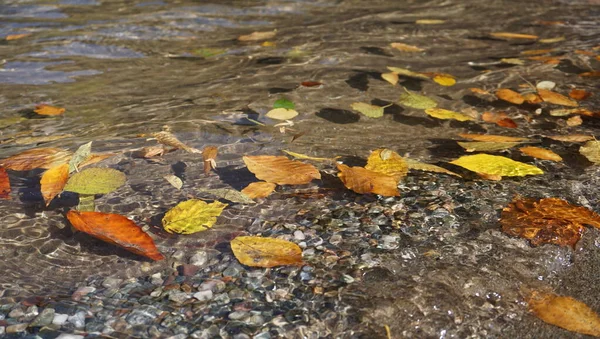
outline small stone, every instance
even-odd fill
[[[39,313],[38,308],[36,305],[32,305],[26,309],[24,316],[22,320],[25,321],[30,321],[36,317]]]
[[[13,318],[17,318],[21,317],[26,314],[25,313],[24,310],[20,307],[18,307],[13,309],[9,312],[8,317]]]
[[[249,313],[250,312],[244,311],[233,311],[235,312],[231,312],[228,316],[229,319],[234,320],[241,320],[248,317]]]
[[[223,276],[230,277],[238,277],[240,274],[241,268],[240,266],[236,264],[233,264],[229,266],[223,271]]]
[[[180,276],[187,276],[185,277],[193,276],[199,271],[201,267],[191,264],[184,264],[177,266],[177,270]]]
[[[76,290],[71,296],[72,300],[77,301],[81,300],[82,297],[94,292],[95,292],[96,288],[91,286],[84,286],[86,287],[81,287]]]
[[[230,301],[230,299],[227,293],[223,293],[216,296],[215,295],[214,301],[219,304],[228,304]]]
[[[246,335],[248,334],[242,333],[238,333],[233,336],[233,339],[250,339],[250,336]]]
[[[68,319],[68,315],[66,314],[55,313],[54,317],[52,321],[52,324],[60,326],[64,325],[67,321]]]
[[[5,331],[6,331],[7,334],[14,333],[22,332],[25,331],[28,325],[27,323],[23,323],[21,324],[16,324],[7,326]]]
[[[84,328],[85,324],[85,313],[84,311],[80,311],[71,316],[68,316],[68,322],[72,323],[76,328]]]
[[[253,337],[253,339],[271,339],[271,336],[269,332],[261,332]]]
[[[52,308],[45,308],[29,325],[29,327],[41,327],[49,325],[52,323],[55,316],[55,310]]]
[[[0,326],[0,336],[3,336],[4,335],[6,330],[4,326]]]
[[[185,339],[187,338],[187,334],[176,334],[178,335],[171,336],[166,339]]]
[[[98,322],[90,322],[85,325],[85,331],[91,333],[101,333],[105,326],[104,327],[104,323]]]
[[[108,277],[102,282],[102,286],[105,288],[109,289],[110,288],[115,288],[119,287],[119,286],[123,280],[121,279],[116,278]]]
[[[262,326],[265,322],[265,320],[263,316],[259,314],[254,314],[247,319],[245,321],[248,325],[255,326]],[[257,336],[253,337],[256,338],[256,337]]]
[[[303,232],[299,230],[295,230],[297,231],[294,231],[294,238],[297,240],[304,240],[305,238],[305,236]]]
[[[207,301],[212,299],[213,297],[213,292],[210,290],[206,290],[202,291],[199,291],[192,296],[200,301]]]
[[[153,290],[150,294],[150,296],[154,297],[158,297],[162,294],[163,290],[163,287],[161,286]]]
[[[83,335],[69,334],[65,333],[61,333],[60,335],[55,338],[56,339],[83,339],[84,337]]]
[[[190,295],[187,293],[180,291],[176,291],[174,290],[169,293],[169,300],[178,303],[182,303],[189,299],[190,299]]]
[[[189,264],[191,264],[199,267],[203,267],[207,264],[209,260],[209,256],[208,252],[204,251],[197,251],[189,260]]]
[[[150,282],[154,285],[162,285],[164,281],[161,273],[158,273],[151,275],[151,279]]]

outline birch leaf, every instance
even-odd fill
[[[498,98],[505,101],[515,104],[519,105],[523,103],[525,100],[521,94],[512,90],[504,88],[500,89],[495,93]]]
[[[383,116],[384,114],[384,109],[390,106],[385,106],[383,107],[369,104],[360,102],[356,102],[351,105],[352,109],[357,111],[368,117],[375,118],[379,118]]]
[[[230,244],[234,255],[243,265],[254,267],[272,267],[286,265],[291,265],[300,266],[304,264],[302,257],[302,250],[297,244],[281,239],[252,236],[239,236],[232,240]]]
[[[429,80],[430,78],[426,75],[422,73],[418,72],[415,72],[407,69],[396,67],[392,67],[388,66],[387,68],[392,72],[398,75],[406,76],[407,77],[425,80]]]
[[[242,193],[251,199],[264,198],[268,196],[273,192],[276,187],[276,184],[267,182],[255,182],[251,183],[241,191]]]
[[[266,117],[277,120],[289,120],[297,116],[298,112],[292,109],[282,108],[275,108],[266,113]]]
[[[90,140],[90,142],[83,145],[78,148],[71,158],[69,162],[69,173],[73,172],[78,171],[79,165],[89,157],[91,153],[92,142]]]
[[[40,182],[40,190],[44,199],[46,206],[48,206],[55,196],[62,192],[67,182],[69,175],[69,164],[63,164],[51,168],[45,171],[41,177]]]
[[[168,211],[162,219],[162,223],[165,230],[170,233],[190,234],[206,230],[212,227],[223,210],[228,205],[217,201],[209,204],[201,200],[195,199],[191,199],[180,203]]]
[[[461,157],[449,163],[465,168],[474,172],[490,175],[507,176],[519,176],[543,174],[543,171],[535,166],[515,161],[505,157],[486,154],[475,154]]]
[[[384,174],[376,172],[360,167],[353,167],[351,168],[343,164],[339,164],[337,167],[339,171],[338,176],[347,188],[359,194],[373,193],[385,196],[400,196],[397,187],[397,181],[394,177]]]
[[[472,117],[461,113],[448,110],[439,108],[429,108],[425,109],[425,113],[435,118],[446,120],[469,121],[476,120]]]
[[[107,194],[117,189],[125,183],[126,179],[125,174],[117,170],[109,168],[89,168],[73,175],[67,182],[64,188],[65,191],[69,191],[81,194]]]
[[[549,160],[553,161],[558,162],[562,161],[562,158],[557,154],[550,150],[538,147],[529,146],[527,147],[522,147],[518,149],[524,154],[538,159],[545,160]]]
[[[509,149],[518,145],[522,143],[518,142],[480,142],[477,141],[473,142],[456,142],[468,152],[492,152],[504,150]]]
[[[322,179],[319,171],[312,165],[296,161],[290,160],[286,157],[280,156],[271,156],[266,155],[262,156],[244,156],[243,160],[249,171],[253,173],[258,179],[282,185],[297,185],[306,184],[315,179]]]
[[[458,174],[441,167],[431,164],[425,163],[412,159],[408,158],[404,158],[405,161],[407,165],[408,169],[424,171],[428,172],[441,173],[450,175],[458,177],[462,177]]]
[[[529,139],[520,137],[513,137],[498,135],[475,134],[458,134],[460,137],[476,141],[489,142],[524,142],[529,141]]]
[[[168,174],[170,175],[165,175],[163,178],[168,182],[174,187],[179,190],[180,189],[181,189],[183,185],[183,181],[178,177],[172,174]]]
[[[418,109],[424,109],[433,108],[437,106],[437,102],[430,98],[426,96],[418,94],[405,90],[406,92],[401,94],[399,99],[399,103],[405,106]]]
[[[403,52],[421,52],[425,50],[416,46],[406,44],[402,43],[395,42],[390,44],[391,47]]]
[[[574,100],[567,97],[563,95],[549,90],[543,89],[538,89],[537,92],[544,102],[546,102],[558,105],[576,107],[580,105]]]
[[[397,181],[399,181],[407,175],[408,168],[403,158],[395,152],[388,149],[377,149],[372,152],[369,157],[365,169],[384,174],[391,176]]]
[[[393,85],[395,85],[398,83],[399,79],[398,73],[390,72],[388,73],[382,73],[381,75],[382,79],[383,79]]]

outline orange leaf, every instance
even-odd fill
[[[238,37],[238,40],[243,42],[252,41],[266,40],[275,37],[275,36],[277,32],[275,29],[274,31],[258,32],[256,31],[250,34],[246,35],[242,35]]]
[[[99,154],[95,153],[89,155],[88,158],[79,164],[78,167],[80,169],[86,166],[88,166],[99,162],[110,157],[114,156],[116,154],[111,153]]]
[[[149,258],[157,261],[165,258],[157,249],[151,237],[132,221],[122,215],[97,212],[80,212],[71,210],[67,213],[67,217],[70,223],[78,230],[109,243],[119,246],[129,251]]]
[[[6,171],[3,167],[0,167],[0,199],[10,199],[9,195],[11,191],[9,177]]]
[[[39,104],[41,105],[37,105],[35,110],[33,111],[36,113],[40,115],[46,115],[51,116],[60,115],[64,113],[66,109],[59,107],[57,107],[45,104]]]
[[[72,153],[66,150],[55,148],[39,148],[37,149],[33,149],[22,152],[0,161],[0,166],[4,167],[7,169],[18,171],[26,171],[38,168],[48,169],[62,163],[66,163],[70,160]]]
[[[546,293],[537,291],[533,291],[527,299],[528,309],[538,317],[545,322],[565,329],[574,332],[600,337],[600,316],[584,303],[573,298],[564,296],[560,296],[550,293]]]
[[[285,265],[293,265],[300,266],[304,264],[302,257],[302,250],[297,244],[281,239],[260,237],[258,236],[239,236],[232,240],[230,244],[235,257],[244,265],[255,267],[271,267]]]
[[[474,134],[458,134],[460,137],[476,141],[489,142],[515,142],[528,141],[528,138],[517,137],[513,137],[497,135]]]
[[[301,83],[301,86],[306,87],[314,87],[321,86],[322,84],[321,82],[315,81],[305,81]]]
[[[600,71],[591,71],[589,72],[584,72],[579,74],[579,76],[586,77],[600,77]]]
[[[497,32],[493,33],[490,33],[490,35],[497,38],[508,39],[538,39],[538,36],[534,35],[517,33],[503,32]]]
[[[490,95],[491,93],[486,90],[478,88],[469,88],[470,91],[475,94],[486,95]]]
[[[578,103],[575,101],[569,98],[558,93],[543,89],[538,89],[538,93],[543,100],[550,103],[565,106],[577,107]]]
[[[564,246],[574,247],[580,238],[583,231],[583,224],[587,224],[600,229],[600,216],[584,207],[574,206],[563,200],[556,198],[549,198],[538,200],[526,198],[522,199],[518,198],[511,203],[502,211],[500,222],[502,226],[502,231],[510,235],[529,239],[533,246],[549,243]]]
[[[497,125],[502,127],[511,128],[517,128],[518,126],[512,119],[508,118],[504,118],[497,121],[496,122]]]
[[[523,103],[525,99],[524,99],[522,95],[512,90],[503,88],[504,89],[500,89],[495,93],[498,98],[505,101],[515,104],[519,105]]]
[[[569,126],[572,127],[581,125],[583,122],[581,116],[577,115],[569,118],[568,118],[566,122],[568,127]]]
[[[253,182],[240,191],[251,199],[260,198],[264,198],[271,194],[275,188],[277,184],[266,182]]]
[[[549,150],[543,148],[530,146],[526,146],[528,147],[522,147],[518,149],[524,154],[538,159],[555,161],[558,162],[562,161],[562,158],[557,154]]]
[[[533,57],[528,57],[529,60],[540,61],[541,61],[546,64],[559,64],[562,58],[561,56],[531,56]]]
[[[40,182],[41,188],[41,192],[45,202],[46,206],[48,206],[55,196],[62,192],[65,185],[68,179],[69,173],[69,164],[67,163],[65,164],[59,165],[51,168],[45,171],[42,176]]]
[[[20,34],[6,35],[5,40],[9,41],[21,39],[27,37],[31,35],[31,33],[24,33]]]
[[[588,98],[593,94],[584,90],[578,89],[573,89],[569,92],[569,96],[573,99],[578,100],[583,100]]]
[[[215,170],[216,168],[216,163],[215,161],[218,151],[217,147],[213,146],[206,146],[202,151],[202,155],[204,163],[204,173],[207,177],[209,175],[211,170]]]
[[[286,157],[282,156],[272,156],[265,155],[261,156],[244,156],[243,160],[249,171],[253,173],[258,179],[273,183],[280,185],[297,185],[306,184],[315,179],[321,179],[320,173],[313,165],[307,164],[297,161],[290,160]]]
[[[537,55],[546,54],[551,52],[555,50],[553,49],[540,49],[536,50],[533,50],[523,51],[519,54],[526,55]]]
[[[595,136],[587,135],[582,135],[576,134],[578,135],[565,135],[545,136],[553,140],[567,142],[584,142],[596,139],[593,137]]]
[[[360,167],[353,167],[351,168],[343,164],[338,164],[337,167],[339,171],[338,176],[347,188],[352,190],[357,193],[361,194],[372,193],[379,194],[385,196],[400,196],[397,187],[397,180],[391,176],[373,171]]]
[[[416,46],[406,44],[402,43],[396,43],[398,42],[394,43],[391,43],[390,46],[400,51],[407,52],[420,52],[425,50]]]
[[[543,101],[541,97],[538,95],[534,93],[529,92],[522,95],[526,102],[530,103],[531,104],[535,104],[539,103]]]

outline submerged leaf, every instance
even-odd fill
[[[64,189],[65,191],[69,191],[81,194],[107,194],[117,189],[125,183],[126,179],[125,174],[117,170],[109,168],[89,168],[73,175],[68,181]]]
[[[347,188],[359,194],[373,193],[385,196],[400,196],[397,187],[397,181],[394,177],[384,174],[376,172],[360,167],[353,167],[351,168],[343,164],[339,164],[337,167],[339,171],[338,176]]]
[[[549,90],[543,89],[537,89],[538,93],[544,102],[548,102],[554,104],[565,106],[576,107],[580,105],[575,101],[563,95]]]
[[[0,199],[9,199],[10,197],[9,195],[11,191],[9,177],[6,171],[3,167],[0,167]]]
[[[399,103],[405,106],[418,109],[424,109],[433,108],[437,106],[437,102],[430,98],[426,96],[407,91],[401,94],[399,99]]]
[[[492,152],[504,150],[509,149],[522,143],[520,142],[484,142],[477,141],[473,142],[456,142],[468,152]]]
[[[65,108],[57,107],[45,104],[39,104],[41,105],[37,105],[34,111],[36,113],[40,115],[54,116],[63,114],[65,112]]]
[[[251,198],[247,196],[242,192],[233,189],[227,188],[212,189],[198,188],[197,191],[211,194],[218,197],[235,203],[250,204],[256,203]]]
[[[302,159],[317,161],[330,161],[328,162],[335,161],[338,157],[334,158],[330,158],[314,157],[303,154],[290,151],[286,150],[281,151],[295,158]]]
[[[520,137],[513,137],[498,135],[475,134],[458,134],[460,137],[476,141],[489,142],[524,142],[529,141],[529,139]]]
[[[289,120],[297,116],[298,112],[292,109],[282,108],[275,108],[266,113],[266,117],[273,119],[280,120]]]
[[[538,39],[538,36],[534,35],[517,33],[503,32],[493,32],[495,33],[490,33],[490,35],[497,38],[506,39],[534,39],[532,40]]]
[[[164,259],[164,256],[157,249],[151,237],[132,221],[122,215],[97,212],[86,212],[68,211],[67,216],[70,223],[78,230],[109,243],[117,245],[129,251],[149,258],[156,261]]]
[[[7,169],[18,171],[26,171],[38,168],[47,169],[63,163],[67,163],[71,157],[71,152],[62,149],[54,148],[39,148],[37,149],[33,149],[22,152],[0,161],[0,166],[1,166]]]
[[[369,104],[360,102],[356,102],[351,105],[352,109],[357,111],[363,114],[368,117],[374,118],[378,118],[383,116],[384,114],[384,109],[390,106],[385,106],[383,107]]]
[[[69,173],[71,173],[75,171],[78,171],[79,165],[89,157],[91,153],[92,141],[89,142],[79,147],[76,151],[71,158],[69,162]]]
[[[425,80],[429,80],[429,76],[419,72],[415,72],[407,69],[396,67],[392,67],[388,66],[387,68],[392,72],[398,75],[406,76],[407,77]]]
[[[525,100],[521,94],[512,90],[504,88],[500,89],[495,93],[498,98],[505,101],[515,104],[519,105],[523,103]]]
[[[166,175],[162,177],[174,187],[179,190],[180,189],[181,189],[183,185],[183,181],[178,177],[172,174],[168,174],[170,175]]]
[[[590,140],[592,141],[585,142],[587,143],[580,147],[579,152],[586,157],[589,161],[594,163],[596,164],[600,164],[600,141],[594,140]]]
[[[538,147],[529,146],[527,147],[521,147],[519,150],[524,154],[536,158],[544,160],[549,160],[558,162],[562,161],[562,159],[559,155],[555,153],[550,150]]]
[[[372,152],[369,157],[365,169],[384,174],[391,176],[397,181],[400,181],[408,173],[408,168],[403,158],[395,152],[388,149],[377,149]]]
[[[162,132],[153,133],[152,136],[157,139],[158,142],[164,145],[174,147],[178,149],[182,149],[190,153],[200,153],[201,151],[185,144],[178,139],[171,133],[167,131],[160,131]]]
[[[294,265],[299,266],[304,264],[302,258],[302,250],[297,244],[281,239],[260,237],[256,236],[239,236],[232,240],[230,244],[235,257],[244,265],[255,267],[272,267],[284,265]]]
[[[205,176],[209,175],[211,170],[216,170],[216,159],[218,152],[218,148],[214,146],[206,146],[202,151],[202,155],[204,164],[203,168]]]
[[[262,182],[255,182],[251,183],[241,191],[245,195],[251,199],[264,198],[270,195],[274,190],[277,184],[266,182],[260,181]]]
[[[279,99],[274,102],[273,107],[275,109],[279,108],[283,108],[291,110],[293,110],[295,109],[295,105],[292,101],[285,99]]]
[[[515,161],[505,157],[486,154],[478,154],[474,155],[463,156],[449,163],[465,168],[474,172],[491,175],[506,176],[519,176],[543,174],[543,171],[535,166]]]
[[[253,173],[258,179],[282,185],[297,185],[306,184],[315,179],[321,179],[320,173],[314,166],[300,162],[291,160],[283,156],[271,156],[265,155],[263,156],[244,156],[243,160],[249,171]]]
[[[451,75],[442,73],[438,73],[433,76],[432,80],[437,83],[443,86],[448,86],[446,87],[452,86],[456,84],[456,79]]]
[[[460,175],[441,167],[431,164],[425,163],[412,159],[408,158],[404,158],[405,161],[409,169],[418,170],[429,172],[440,173],[448,174],[454,176],[461,177]]]
[[[94,212],[95,210],[95,196],[93,195],[88,195],[80,194],[79,197],[79,201],[76,210],[80,212]]]
[[[190,234],[206,230],[212,227],[223,210],[228,205],[215,201],[209,204],[201,200],[195,199],[191,199],[180,203],[168,211],[162,219],[162,224],[165,230],[170,233]]]
[[[238,37],[238,40],[243,42],[250,41],[266,40],[275,37],[275,36],[277,32],[275,29],[274,31],[258,32],[256,31],[250,34],[246,35],[242,35]]]
[[[45,171],[42,176],[40,180],[40,190],[44,199],[46,206],[48,206],[55,196],[62,192],[68,179],[69,175],[69,164],[63,164],[51,168]]]
[[[449,120],[465,121],[469,121],[476,120],[472,117],[461,113],[448,110],[439,108],[429,108],[425,110],[428,115],[438,119]]]
[[[381,75],[382,79],[383,79],[393,85],[395,85],[398,83],[399,79],[398,73],[390,72],[388,73],[382,73]]]
[[[395,42],[397,43],[391,43],[390,46],[400,51],[407,52],[420,52],[425,50],[416,46]]]

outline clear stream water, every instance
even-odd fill
[[[242,154],[278,154],[282,148],[321,157],[341,156],[364,159],[373,148],[386,147],[424,162],[448,161],[463,153],[451,140],[463,132],[539,136],[545,133],[593,133],[598,124],[586,119],[580,129],[567,129],[563,120],[539,117],[529,125],[524,118],[534,110],[496,102],[490,103],[472,96],[469,87],[493,89],[544,80],[555,81],[563,94],[572,86],[594,92],[598,87],[597,80],[576,75],[600,68],[594,48],[600,45],[598,1],[441,1],[262,0],[252,1],[129,1],[107,0],[18,1],[4,0],[0,5],[0,38],[24,33],[29,36],[14,40],[0,40],[0,159],[34,147],[60,147],[72,150],[91,140],[94,151],[117,153],[102,164],[119,169],[129,175],[126,187],[97,199],[98,210],[126,215],[151,231],[163,253],[212,246],[258,221],[291,219],[301,207],[316,210],[330,202],[290,199],[283,195],[254,206],[234,206],[225,212],[218,227],[205,234],[186,237],[171,237],[156,227],[156,217],[188,196],[200,196],[193,187],[241,187],[249,179],[234,170],[240,167]],[[37,294],[66,294],[88,277],[108,275],[136,276],[164,269],[169,263],[151,263],[81,234],[73,234],[62,213],[76,204],[76,197],[67,194],[45,209],[37,187],[39,171],[23,173],[10,173],[13,199],[0,201],[0,298],[12,299]],[[359,101],[382,105],[395,102],[402,91],[379,78],[389,65],[421,71],[450,73],[459,79],[454,87],[443,87],[431,82],[402,79],[402,86],[434,97],[447,110],[507,111],[521,127],[511,130],[488,124],[448,122],[427,117],[423,112],[393,104],[382,119],[369,119],[351,110],[349,104]],[[479,217],[464,217],[485,229],[492,229],[498,212],[525,183],[540,195],[564,193],[590,208],[598,205],[592,191],[582,199],[575,183],[590,175],[587,161],[573,154],[571,166],[542,164],[556,176],[479,187],[488,199]],[[435,281],[425,282],[424,266],[441,281],[458,281],[450,263],[405,267],[410,253],[389,252],[386,266],[396,273],[403,271],[414,286],[400,291],[397,283],[365,280],[363,288],[377,289],[376,296],[388,301],[407,293],[425,296],[414,303],[422,306],[435,299]],[[219,146],[218,168],[229,169],[220,178],[201,175],[202,160],[195,155],[178,152],[167,155],[158,163],[133,158],[126,151],[155,143],[139,135],[161,131],[166,125],[184,142],[199,149],[207,145]],[[290,130],[283,134],[265,114],[279,97],[294,101],[299,114]],[[546,249],[527,254],[546,264],[542,272],[561,272],[568,250]],[[564,37],[563,41],[548,43],[525,39],[505,40],[491,38],[489,32],[531,33],[545,39]],[[553,48],[549,55],[561,57],[558,66],[526,59],[522,51]],[[39,117],[31,113],[34,106],[41,102],[67,108],[61,117]],[[267,47],[261,41],[239,42],[236,37],[256,31],[278,31]],[[392,303],[378,309],[378,316],[392,319],[410,308]],[[178,192],[161,178],[168,173],[185,174],[185,188]],[[388,46],[394,41],[422,47],[423,53],[400,52]],[[30,143],[20,137],[66,136],[56,141]],[[478,189],[451,181],[445,190]],[[501,64],[502,58],[522,58],[523,65]],[[420,18],[445,20],[439,24],[415,24]],[[597,110],[599,96],[594,94],[586,105]],[[487,233],[485,242],[494,243],[507,240]],[[322,86],[302,87],[303,81],[320,81]],[[576,154],[575,146],[565,146],[559,151]],[[257,126],[245,118],[260,120],[268,126]],[[505,268],[493,266],[496,275]],[[207,49],[217,54],[206,57]],[[26,118],[15,123],[9,119]],[[529,278],[540,276],[536,270]]]

